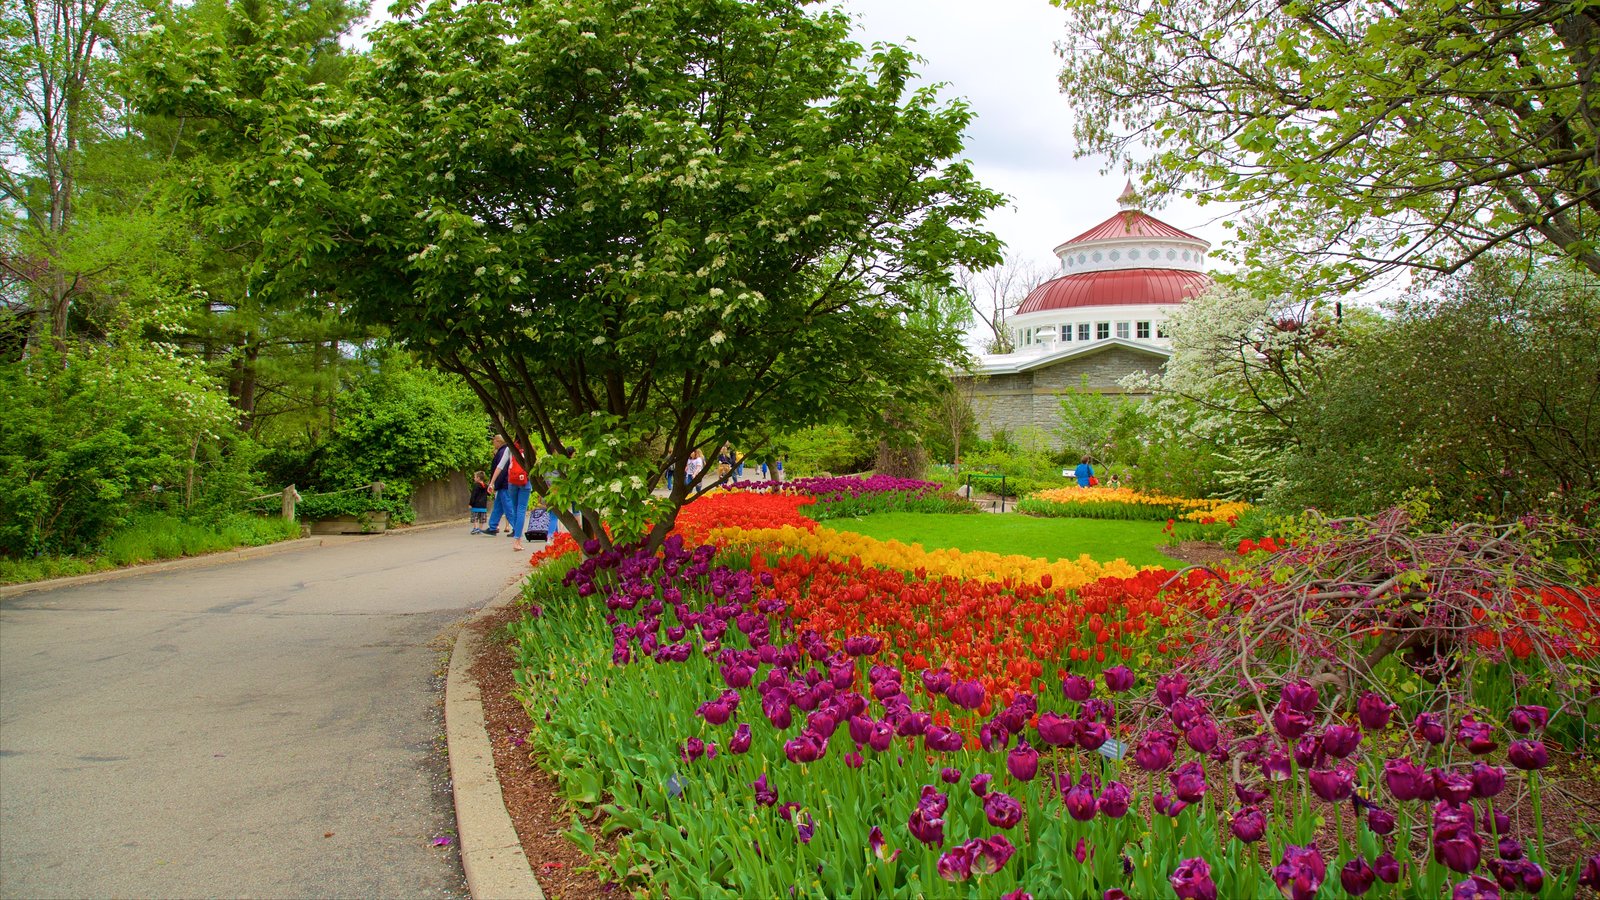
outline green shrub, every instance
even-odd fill
[[[237,431],[226,399],[199,369],[148,347],[101,346],[60,353],[45,349],[26,360],[0,363],[0,487],[0,556],[19,557],[88,552],[140,512],[188,512],[219,508],[256,488],[250,467],[255,455],[252,444]]]
[[[789,433],[780,439],[779,446],[787,455],[785,471],[787,477],[800,477],[817,475],[822,473],[847,474],[866,471],[872,468],[877,450],[877,442],[843,425],[820,425]]]
[[[459,471],[485,468],[490,457],[489,420],[476,396],[456,377],[422,368],[400,353],[389,353],[378,357],[376,368],[364,376],[344,400],[337,433],[316,460],[313,486],[325,492],[380,482],[385,485],[384,498],[376,507],[398,514],[416,485]],[[287,469],[293,467],[292,455],[280,459]]]

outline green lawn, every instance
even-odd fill
[[[1078,558],[1083,553],[1100,562],[1122,558],[1135,565],[1156,565],[1174,569],[1182,564],[1155,549],[1167,542],[1162,523],[1154,522],[1065,518],[1040,518],[1007,513],[970,515],[910,513],[885,513],[851,519],[836,519],[822,523],[827,527],[880,539],[922,544],[925,549],[954,548],[1031,556],[1050,560]]]

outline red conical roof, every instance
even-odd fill
[[[1147,304],[1178,304],[1199,295],[1212,283],[1210,277],[1202,272],[1171,269],[1141,268],[1098,271],[1062,276],[1046,282],[1033,290],[1018,308],[1016,315],[1071,308]]]
[[[1139,210],[1129,209],[1118,212],[1098,225],[1066,242],[1070,244],[1109,239],[1128,238],[1179,238],[1210,245],[1203,240],[1165,223]]]

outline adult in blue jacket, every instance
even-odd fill
[[[1084,488],[1091,486],[1091,480],[1094,476],[1094,471],[1090,463],[1090,457],[1086,455],[1082,459],[1079,465],[1074,469],[1074,474],[1078,486]]]

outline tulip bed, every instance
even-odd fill
[[[754,482],[731,486],[735,489],[771,493],[797,494],[813,498],[817,502],[810,515],[818,521],[888,512],[963,513],[975,514],[979,511],[968,501],[947,490],[938,483],[880,475],[873,475],[865,478],[851,476],[798,478],[785,482]]]
[[[1085,488],[1071,486],[1037,492],[1019,502],[1017,511],[1032,515],[1059,517],[1148,520],[1173,520],[1209,524],[1229,522],[1251,508],[1250,504],[1238,501],[1178,498],[1129,488],[1095,487]]]
[[[602,862],[623,887],[643,896],[1066,897],[1495,897],[1525,892],[1564,898],[1600,885],[1600,858],[1580,834],[1547,835],[1541,805],[1550,753],[1545,731],[1575,747],[1594,734],[1582,708],[1556,704],[1535,664],[1586,674],[1600,644],[1593,631],[1600,590],[1522,597],[1562,621],[1558,657],[1505,653],[1503,620],[1470,624],[1460,637],[1479,680],[1499,684],[1469,704],[1445,707],[1397,657],[1380,660],[1366,690],[1299,677],[1296,647],[1255,655],[1242,677],[1212,656],[1221,642],[1248,634],[1241,614],[1272,608],[1263,598],[1293,547],[1219,582],[1196,575],[1168,584],[1170,573],[1025,566],[981,573],[935,555],[853,543],[804,521],[768,528],[711,527],[692,518],[661,554],[562,555],[536,570],[525,590],[529,613],[512,631],[533,746],[579,805],[597,805],[620,840]],[[804,516],[794,495],[744,495],[745,511],[745,522]],[[1519,607],[1526,641],[1548,650],[1531,609]],[[1232,694],[1215,686],[1222,671],[1252,688]],[[575,821],[572,838],[594,848]]]

